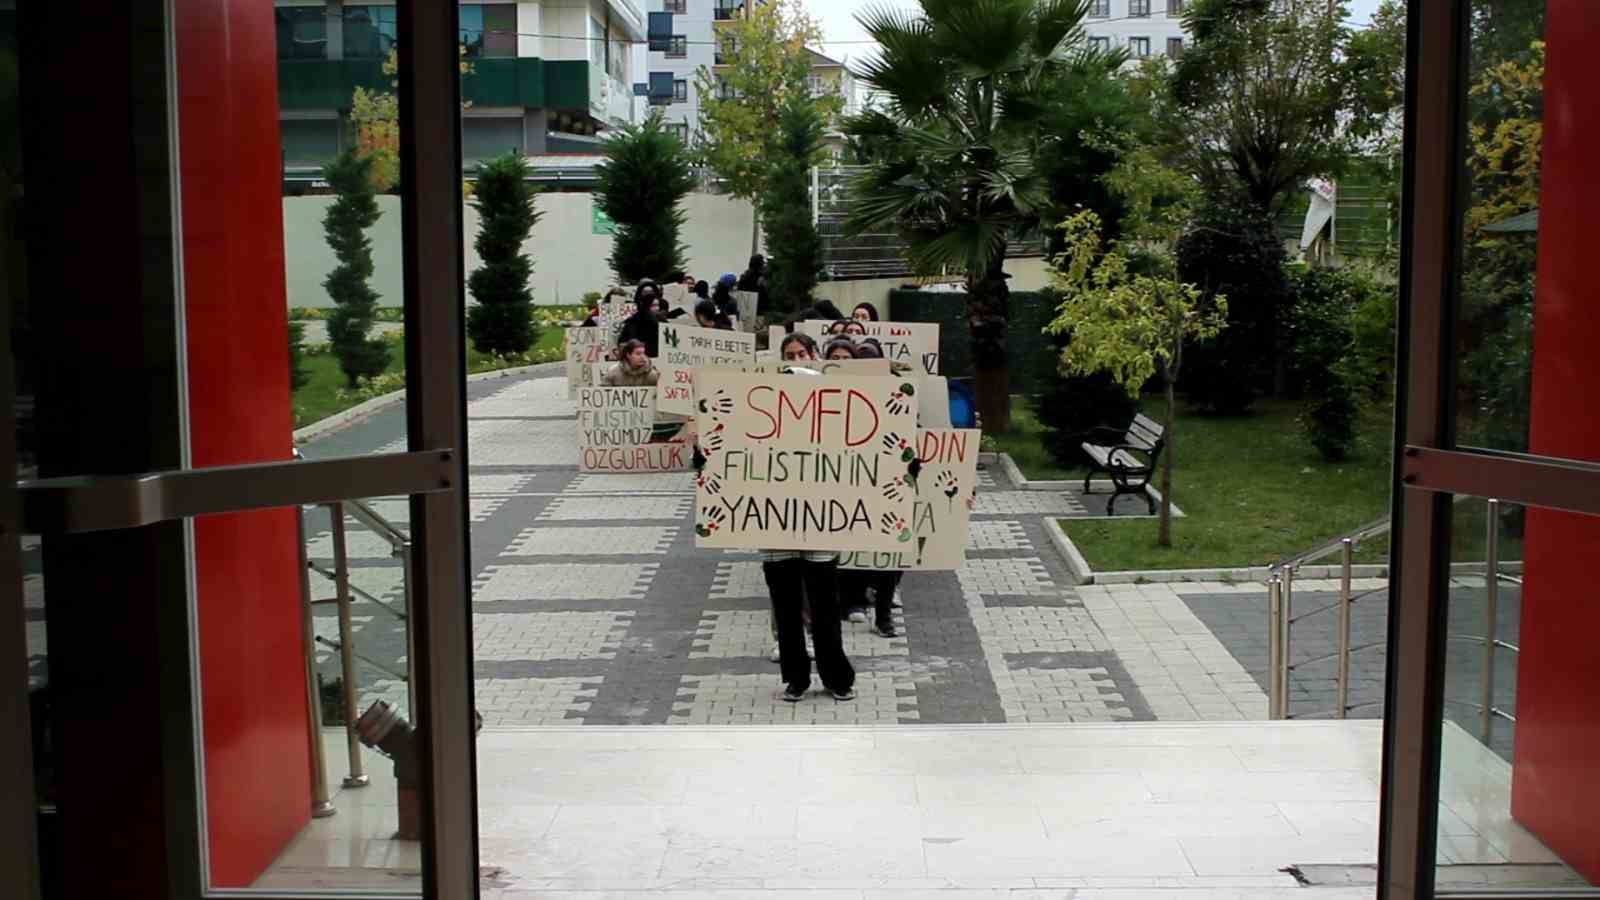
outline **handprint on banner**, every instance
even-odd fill
[[[715,496],[720,493],[722,486],[720,479],[714,475],[709,475],[702,473],[696,476],[696,484],[697,488],[702,488],[709,496]]]
[[[884,513],[880,521],[880,532],[886,535],[898,535],[897,540],[901,542],[910,541],[912,533],[905,519],[890,513]]]
[[[721,505],[702,510],[704,520],[695,526],[696,533],[702,538],[709,537],[720,528],[727,516],[726,510]]]
[[[907,494],[901,490],[906,483],[903,478],[897,478],[884,485],[882,492],[885,498],[895,501],[899,501]]]
[[[941,471],[934,481],[935,488],[945,495],[953,509],[954,498],[960,493],[961,488],[955,475],[952,471],[946,469]]]
[[[719,423],[709,432],[705,435],[700,444],[702,454],[708,458],[724,446],[726,438],[724,424]]]
[[[699,411],[703,414],[710,415],[715,420],[732,413],[735,405],[733,400],[725,390],[719,389],[711,398],[701,398],[698,405]]]
[[[907,440],[896,432],[889,432],[884,435],[883,440],[884,451],[885,455],[898,457],[902,462],[910,463],[916,457],[916,453]]]
[[[898,390],[894,391],[885,405],[887,410],[894,415],[901,415],[911,410],[911,400],[915,395],[915,386],[909,383],[902,383]]]

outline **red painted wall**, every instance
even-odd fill
[[[183,238],[192,465],[203,466],[286,460],[292,453],[274,16],[272,4],[251,0],[176,0]],[[213,885],[222,887],[250,885],[309,818],[310,780],[295,513],[289,509],[202,518],[195,523],[198,616],[208,819]]]
[[[1600,808],[1600,774],[1594,749],[1600,742],[1600,656],[1592,644],[1600,625],[1600,604],[1594,601],[1590,561],[1600,544],[1600,518],[1532,509],[1527,516],[1512,804],[1513,816],[1590,881],[1600,883],[1600,841],[1595,838],[1595,811]],[[1600,76],[1593,59],[1594,47],[1600,46],[1600,4],[1590,0],[1548,0],[1543,161],[1535,322],[1531,449],[1535,454],[1600,461],[1600,424],[1593,398],[1600,389],[1600,370],[1594,367],[1594,348],[1600,345],[1600,288],[1593,269],[1592,237],[1600,232],[1600,178],[1594,170],[1594,149],[1600,146]]]

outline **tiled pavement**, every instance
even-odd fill
[[[1174,593],[1162,586],[1074,588],[1046,534],[1050,517],[1089,515],[1079,494],[1019,490],[995,467],[982,472],[967,563],[957,572],[910,574],[904,579],[900,637],[884,640],[863,624],[844,624],[846,649],[858,671],[858,701],[839,704],[819,694],[796,706],[780,702],[777,666],[770,662],[766,589],[755,553],[697,550],[689,527],[693,490],[687,474],[627,476],[577,473],[572,463],[572,408],[559,378],[525,378],[473,386],[470,407],[473,599],[479,706],[490,726],[542,723],[593,724],[1096,722],[1260,718],[1266,710],[1260,688]],[[362,654],[390,671],[360,663],[364,702],[379,695],[403,703],[404,627],[395,617],[362,601],[356,642]],[[394,605],[400,601],[399,567],[379,541],[352,524],[354,582]],[[398,413],[380,415],[305,449],[313,457],[400,446]],[[407,506],[385,499],[374,506],[403,523]],[[312,556],[326,560],[329,544],[312,524]],[[323,676],[336,675],[336,655],[324,656]]]

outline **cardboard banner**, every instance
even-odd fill
[[[940,326],[936,323],[867,322],[861,323],[865,329],[865,336],[874,338],[882,345],[886,357],[892,362],[912,365],[919,372],[931,375],[940,373]],[[797,325],[797,330],[812,336],[820,345],[824,343],[834,322],[827,320],[806,320]]]
[[[963,561],[969,536],[970,516],[976,493],[977,473],[976,467],[981,437],[979,429],[945,429],[920,430],[917,437],[918,457],[923,465],[914,483],[913,520],[917,548],[883,552],[858,551],[840,555],[840,568],[879,571],[912,570],[950,571],[959,568]]]
[[[617,344],[623,325],[636,311],[636,304],[630,299],[617,297],[607,301],[601,301],[598,322],[600,327],[608,336],[609,345],[613,346]]]
[[[565,346],[566,374],[569,399],[576,399],[580,388],[594,386],[594,365],[603,361],[612,343],[605,339],[605,329],[594,327],[576,327],[565,329]]]
[[[703,370],[697,373],[699,448],[707,460],[696,482],[696,546],[711,548],[894,551],[912,546],[910,463],[916,458],[916,398],[897,379],[750,374]]]
[[[656,389],[652,387],[585,387],[578,390],[579,472],[636,473],[692,471],[694,437],[692,425],[656,422]]]
[[[752,334],[664,323],[660,327],[660,354],[656,364],[661,373],[659,384],[661,391],[658,407],[664,412],[689,415],[694,414],[693,369],[706,366],[742,366],[754,361],[756,337]]]
[[[693,302],[698,300],[698,296],[693,294],[681,283],[664,285],[660,290],[660,296],[663,300],[666,311],[670,312],[674,310],[682,309],[692,313]]]
[[[768,348],[766,352],[770,353],[775,357],[779,354],[781,347],[781,343],[787,335],[786,329],[780,325],[769,325],[767,330],[768,338]]]
[[[745,330],[753,333],[755,329],[759,296],[757,292],[741,291],[733,291],[732,295],[737,303],[738,314],[735,320],[746,324]]]
[[[808,367],[816,368],[826,375],[841,375],[863,377],[887,377],[891,374],[889,361],[885,359],[853,359],[851,360],[820,360]]]
[[[923,429],[952,428],[950,413],[949,388],[947,379],[943,376],[931,375],[922,379],[921,385],[922,395],[919,405],[918,426]]]

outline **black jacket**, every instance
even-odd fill
[[[625,320],[618,338],[618,344],[635,339],[639,340],[645,345],[648,357],[656,358],[659,354],[659,322],[652,311],[640,311]]]

